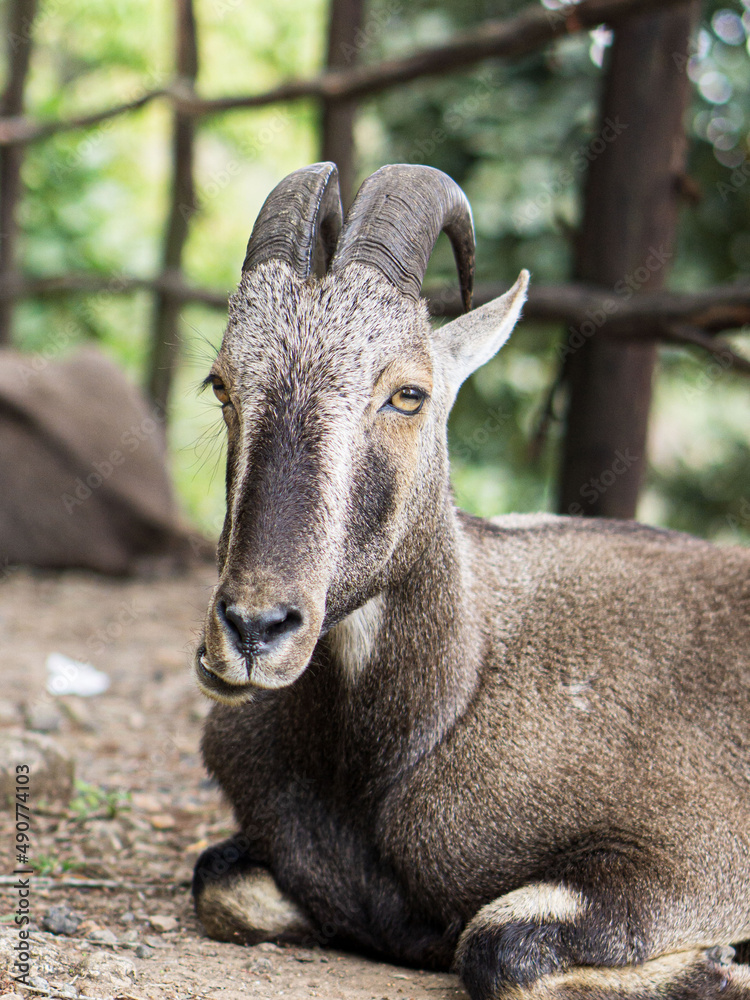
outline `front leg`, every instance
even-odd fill
[[[192,891],[196,912],[207,934],[214,939],[249,944],[270,941],[293,943],[308,943],[314,936],[314,928],[306,915],[297,904],[280,890],[268,869],[250,859],[245,852],[242,835],[238,835],[208,849],[200,855],[194,869]]]
[[[712,953],[700,950],[708,945],[729,945],[734,938],[731,926],[710,932],[691,926],[692,914],[704,909],[676,886],[665,858],[651,859],[637,849],[608,850],[576,853],[556,865],[544,880],[521,887],[483,906],[467,925],[456,948],[454,964],[473,1000],[501,1000],[505,998],[618,998],[629,990],[641,1000],[656,997],[669,998],[718,997],[730,983],[750,1000],[736,973],[728,975]],[[666,969],[675,976],[671,986],[658,965],[659,989],[652,989],[648,979],[649,969],[657,969],[652,960],[669,952],[679,952],[683,958],[667,962]],[[702,982],[697,993],[686,983]]]
[[[545,976],[526,986],[510,985],[499,989],[495,1000],[750,1000],[750,968],[731,962],[732,947],[718,947],[711,949],[696,949],[664,955],[641,964],[614,968],[577,967],[567,972]]]

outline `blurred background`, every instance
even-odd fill
[[[4,0],[5,38],[0,126],[0,339],[26,355],[31,373],[92,342],[141,387],[154,414],[165,415],[168,461],[183,518],[210,539],[217,536],[223,515],[223,428],[217,403],[197,391],[223,334],[225,296],[235,287],[254,218],[270,189],[290,170],[325,157],[339,162],[347,201],[363,178],[386,162],[426,163],[444,170],[463,186],[473,207],[477,236],[478,300],[498,293],[529,267],[534,289],[524,320],[502,352],[463,387],[450,423],[454,486],[459,505],[480,514],[540,510],[638,518],[722,541],[750,542],[750,416],[748,346],[750,308],[750,11],[727,0],[707,0],[702,6],[641,0],[441,0],[282,0],[272,5],[250,0],[45,0]],[[456,309],[457,283],[449,246],[441,236],[424,284],[438,322]]]

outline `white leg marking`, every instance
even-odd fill
[[[312,930],[307,917],[297,905],[280,891],[272,875],[261,868],[230,882],[207,883],[197,902],[198,915],[208,934],[221,940],[234,940],[237,936],[258,941],[274,939],[287,936],[303,937]]]
[[[478,927],[499,925],[520,922],[570,922],[585,911],[586,903],[581,893],[562,886],[546,883],[534,883],[513,891],[484,906],[471,921],[471,925]]]
[[[459,939],[454,959],[458,965],[462,962],[474,936],[479,933],[515,923],[570,922],[587,910],[587,902],[581,893],[553,883],[531,883],[494,900],[480,909],[467,925]]]

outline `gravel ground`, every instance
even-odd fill
[[[446,1000],[467,997],[455,977],[396,967],[329,950],[260,945],[250,948],[207,940],[192,913],[188,890],[192,866],[201,849],[233,831],[230,813],[206,778],[197,752],[202,721],[209,706],[195,688],[188,664],[190,649],[215,577],[211,566],[197,568],[179,577],[131,581],[110,580],[83,573],[37,573],[8,569],[0,575],[0,628],[4,683],[0,695],[0,778],[11,782],[19,754],[43,761],[31,776],[31,854],[36,871],[30,878],[30,988],[15,986],[11,976],[20,938],[13,918],[20,904],[15,880],[15,816],[2,804],[0,838],[2,905],[0,912],[0,995],[137,1000],[258,997]],[[54,697],[46,694],[46,659],[53,651],[90,664],[110,676],[110,689],[94,697]],[[75,772],[75,786],[70,786],[68,757]]]

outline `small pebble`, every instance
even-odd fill
[[[166,830],[173,829],[176,825],[176,820],[172,815],[165,813],[158,814],[149,816],[149,821],[154,829],[161,830]]]
[[[146,959],[150,958],[154,954],[153,949],[148,946],[144,944],[139,944],[135,949],[135,956],[141,959]]]
[[[318,956],[314,951],[304,950],[299,949],[294,955],[295,960],[301,963],[313,963],[318,961]]]
[[[50,985],[47,980],[42,977],[36,976],[29,976],[29,984],[36,989],[49,993],[51,989]]]
[[[247,968],[250,971],[259,974],[265,973],[273,971],[273,963],[267,958],[261,957],[252,960],[248,963]]]
[[[88,939],[94,942],[104,944],[116,944],[118,939],[116,935],[111,930],[104,928],[105,929],[96,928],[89,932]]]
[[[42,918],[42,925],[43,929],[54,934],[71,935],[75,933],[81,923],[82,917],[65,905],[57,905],[49,908]]]
[[[139,932],[135,929],[127,931],[120,937],[120,941],[131,944],[137,943],[139,939]]]
[[[176,930],[178,926],[178,922],[175,916],[158,914],[149,917],[149,922],[154,930],[164,933]]]
[[[136,918],[134,913],[127,911],[120,915],[120,922],[127,924],[134,922]]]
[[[52,802],[68,803],[71,798],[74,772],[73,762],[64,749],[49,736],[30,732],[19,734],[5,731],[4,727],[0,727],[0,802],[5,803],[6,799],[16,799],[16,767],[21,764],[28,767],[29,786],[32,790],[33,802],[45,798]]]
[[[26,706],[25,711],[26,727],[30,730],[42,733],[55,732],[59,730],[62,719],[58,710],[52,705],[48,705],[41,703]]]

